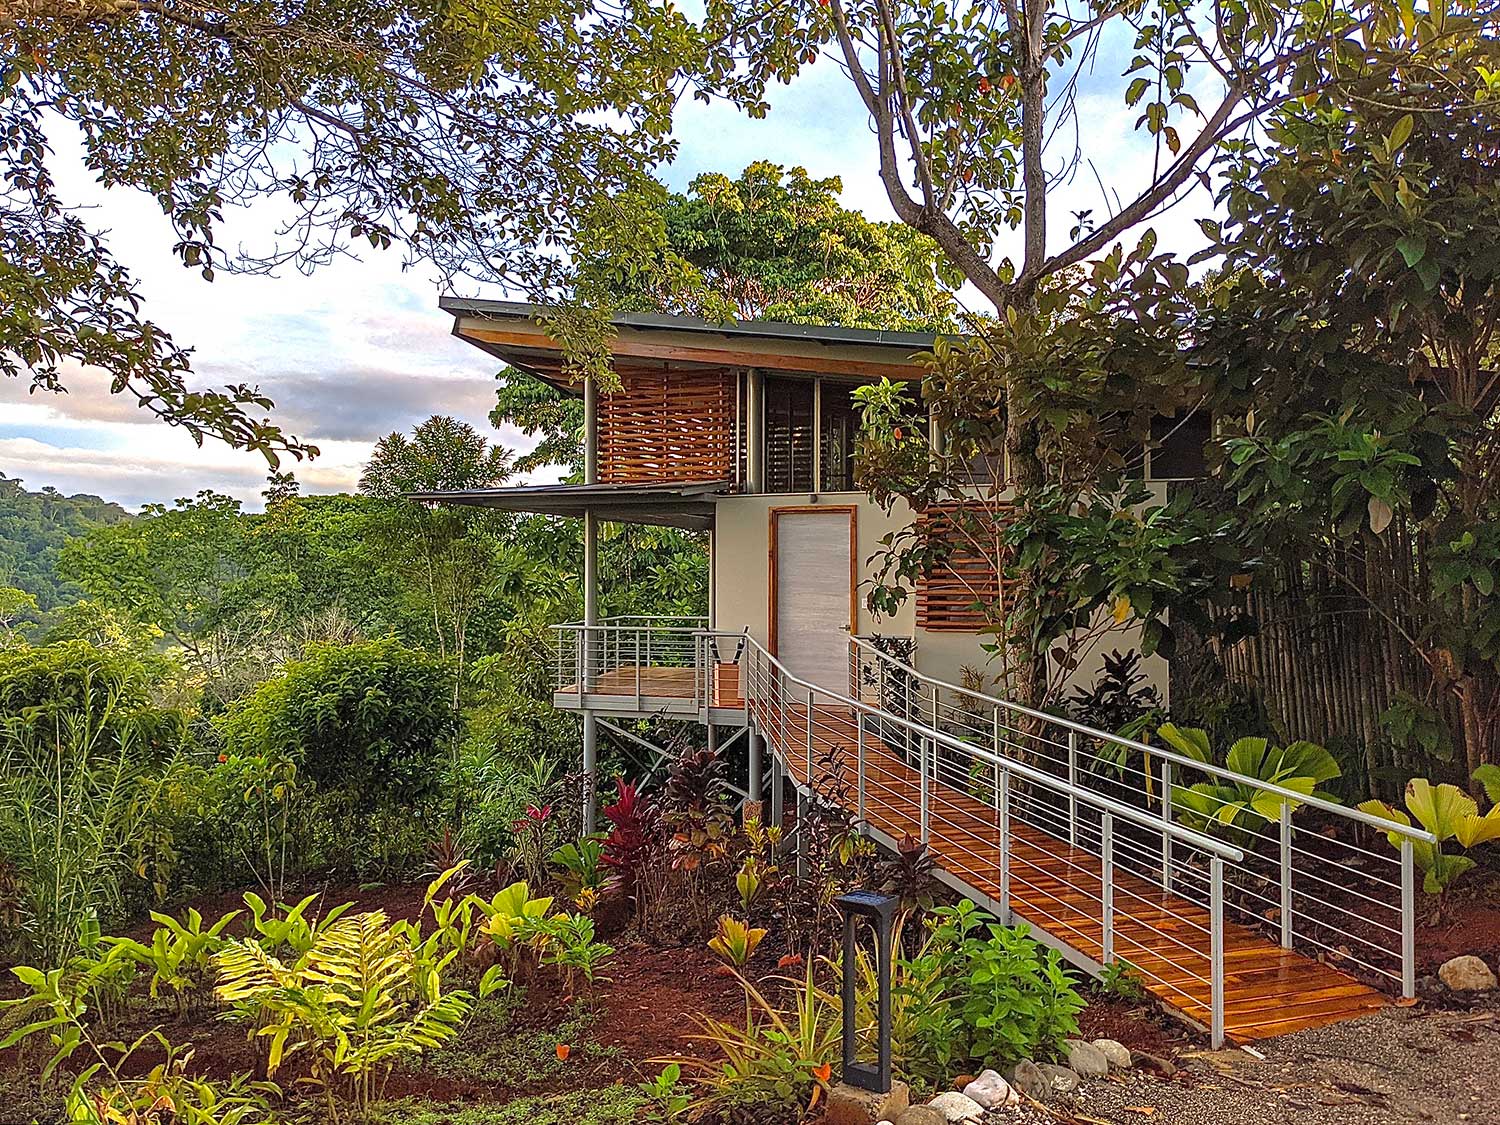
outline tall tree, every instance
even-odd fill
[[[0,288],[0,372],[48,390],[62,390],[69,360],[101,370],[114,393],[126,393],[170,422],[276,457],[314,452],[263,417],[271,403],[252,386],[199,390],[188,382],[189,354],[146,317],[128,269],[60,193],[49,140],[61,130],[77,132],[87,168],[106,186],[134,187],[154,197],[174,230],[173,254],[209,280],[222,271],[266,271],[285,265],[311,270],[360,245],[403,248],[436,264],[443,274],[505,283],[538,297],[556,297],[570,277],[569,252],[592,236],[626,248],[642,226],[628,208],[653,167],[673,154],[669,123],[677,96],[708,64],[703,32],[672,6],[639,0],[603,5],[584,0],[550,0],[518,7],[485,0],[463,5],[339,0],[307,6],[260,0],[21,0],[0,7]],[[287,217],[275,240],[258,247],[219,239],[229,213],[269,198]]]
[[[1453,24],[1400,64],[1372,69],[1342,94],[1288,107],[1275,121],[1270,145],[1235,176],[1225,190],[1228,222],[1208,225],[1232,272],[1200,328],[1200,366],[1213,372],[1224,402],[1221,425],[1228,449],[1225,505],[1239,511],[1254,545],[1247,554],[1312,569],[1376,622],[1382,646],[1415,655],[1429,675],[1419,703],[1456,702],[1468,775],[1482,763],[1500,761],[1500,362],[1500,189],[1492,170],[1500,160],[1500,44],[1487,28]]]
[[[410,438],[395,432],[379,440],[361,477],[362,492],[390,502],[381,532],[401,549],[401,558],[418,567],[428,594],[434,639],[440,656],[454,658],[458,672],[454,687],[454,709],[460,706],[470,623],[494,572],[495,545],[489,532],[494,516],[482,509],[459,506],[427,506],[406,499],[411,493],[496,487],[511,475],[510,454],[503,447],[492,445],[469,424],[444,416],[434,416],[417,426]]]
[[[703,316],[711,320],[762,319],[892,329],[940,329],[952,324],[954,272],[947,268],[935,243],[901,223],[875,222],[840,203],[840,178],[814,179],[803,169],[756,160],[734,178],[720,172],[695,176],[685,193],[668,192],[656,182],[641,189],[638,204],[657,240],[644,259],[595,251],[580,263],[586,288],[612,308]],[[520,472],[557,464],[577,477],[582,471],[582,403],[521,372],[508,368],[500,372],[493,425],[513,424],[541,442],[516,462]]]

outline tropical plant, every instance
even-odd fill
[[[501,952],[512,969],[518,968],[524,949],[539,954],[549,939],[548,916],[554,901],[552,896],[531,898],[529,885],[522,880],[506,887],[487,900],[479,896],[471,896],[476,908],[485,918],[483,930]]]
[[[550,861],[554,873],[569,895],[576,900],[581,892],[588,891],[596,893],[604,887],[605,877],[602,861],[604,846],[604,835],[598,833],[585,836],[574,842],[564,844],[552,853]]]
[[[637,785],[620,777],[616,781],[617,795],[615,801],[604,806],[603,815],[611,826],[603,845],[602,863],[612,871],[611,883],[618,887],[634,902],[636,920],[642,922],[652,907],[653,876],[652,868],[661,857],[663,844],[660,812],[651,800],[640,793]]]
[[[350,1097],[356,1118],[367,1122],[377,1090],[377,1081],[401,1057],[434,1049],[452,1036],[470,1009],[473,994],[463,990],[444,991],[440,975],[453,953],[435,964],[415,956],[410,928],[391,924],[382,911],[343,915],[319,928],[310,947],[294,960],[284,962],[250,939],[232,941],[214,957],[219,974],[216,996],[231,1007],[231,1017],[247,1025],[251,1039],[265,1046],[266,1075],[273,1077],[288,1058],[299,1057],[307,1064],[311,1079],[325,1090],[329,1115],[334,1122],[342,1120],[335,1096],[340,1087]]]
[[[1341,776],[1342,770],[1330,752],[1317,744],[1300,740],[1278,748],[1262,737],[1243,737],[1230,746],[1221,765],[1246,781],[1218,777],[1186,787],[1173,785],[1172,804],[1184,822],[1195,828],[1228,827],[1254,833],[1271,823],[1280,819],[1283,802],[1293,814],[1303,803],[1249,783],[1263,782],[1304,796],[1337,803],[1337,796],[1318,788],[1321,784]],[[1217,764],[1207,733],[1199,728],[1180,728],[1168,722],[1157,729],[1159,737],[1182,754],[1204,764]]]
[[[370,809],[385,795],[409,801],[433,791],[443,752],[456,727],[452,706],[443,689],[454,674],[448,662],[390,639],[341,645],[311,644],[302,659],[289,661],[279,674],[261,684],[251,695],[233,705],[218,722],[231,754],[296,762],[299,774],[322,789],[343,789],[355,795],[359,809]]]
[[[273,1082],[252,1080],[248,1074],[235,1073],[225,1083],[188,1074],[194,1051],[180,1049],[157,1032],[148,1033],[129,1047],[108,1072],[100,1062],[86,1069],[72,1085],[65,1106],[66,1121],[93,1125],[153,1125],[170,1120],[188,1125],[277,1125],[281,1119],[272,1106],[272,1099],[280,1099],[281,1089]],[[139,1048],[166,1055],[141,1076],[122,1077],[124,1061]],[[110,1079],[94,1089],[88,1084],[103,1071]]]
[[[1136,650],[1122,651],[1114,650],[1102,657],[1102,670],[1091,687],[1076,689],[1068,701],[1071,716],[1078,722],[1093,729],[1139,740],[1148,728],[1158,725],[1164,717],[1161,695],[1139,668],[1141,653]],[[1119,776],[1127,765],[1131,751],[1120,743],[1096,740],[1093,747],[1096,760],[1104,768]]]
[[[905,1077],[937,1085],[951,1073],[951,1064],[965,1053],[967,1036],[959,1008],[961,976],[955,957],[958,951],[946,932],[940,936],[929,926],[918,950],[911,956],[902,955],[907,943],[907,928],[915,915],[904,913],[898,916],[892,932],[893,957],[890,986],[891,1004],[891,1047],[893,1068]],[[862,1029],[877,1027],[879,978],[874,957],[865,945],[856,945],[854,967],[856,1004],[855,1025]]]
[[[725,913],[719,917],[714,937],[708,942],[708,948],[727,964],[737,969],[744,967],[768,932],[765,928],[756,928]]]
[[[1077,1015],[1085,1006],[1055,949],[1045,949],[1029,938],[1027,926],[1005,927],[966,900],[955,906],[939,908],[933,937],[939,949],[948,947],[957,974],[961,1019],[967,1033],[966,1048],[974,1062],[1002,1064],[1059,1052],[1065,1039],[1078,1035]]]
[[[182,920],[154,911],[149,916],[158,924],[149,945],[130,939],[121,939],[120,943],[130,957],[153,972],[149,988],[151,997],[158,997],[164,990],[170,993],[180,1018],[200,998],[209,982],[213,956],[224,943],[223,932],[242,913],[238,909],[225,914],[206,928],[201,913],[195,908],[189,908]]]
[[[1437,838],[1435,843],[1412,839],[1413,858],[1424,874],[1423,887],[1428,894],[1440,896],[1440,901],[1457,880],[1475,867],[1475,860],[1467,855],[1445,853],[1444,844],[1451,842],[1466,850],[1487,842],[1500,840],[1500,799],[1484,815],[1480,815],[1477,802],[1457,786],[1445,783],[1434,786],[1427,778],[1416,778],[1407,783],[1405,794],[1405,812],[1376,799],[1360,803],[1360,810],[1406,826],[1416,823]],[[1495,772],[1486,771],[1475,780],[1485,786],[1493,800],[1500,796],[1488,786],[1500,787],[1500,779]],[[1385,833],[1391,844],[1399,850],[1409,838],[1395,829]]]
[[[312,948],[321,927],[334,922],[351,908],[351,904],[340,904],[319,918],[309,918],[308,911],[318,898],[317,894],[310,894],[295,904],[268,905],[261,897],[253,892],[245,892],[243,899],[251,913],[251,925],[257,936],[255,940],[269,953],[278,953],[283,947],[292,953],[300,956]]]
[[[76,669],[68,662],[72,687],[49,702],[21,706],[0,718],[0,851],[12,866],[22,890],[19,905],[23,943],[41,964],[62,965],[75,949],[82,922],[93,916],[107,921],[122,916],[127,888],[135,875],[136,843],[151,814],[150,788],[143,788],[154,753],[152,725],[90,663]],[[0,684],[0,694],[19,691],[16,683]]]
[[[910,833],[904,833],[897,844],[896,854],[885,861],[877,868],[876,877],[881,891],[899,897],[902,913],[931,910],[935,900],[937,863],[928,846]]]
[[[555,966],[562,970],[564,987],[569,994],[575,993],[579,975],[590,987],[600,980],[599,971],[602,964],[616,952],[612,946],[595,940],[595,925],[592,919],[582,914],[561,914],[550,919],[545,926],[546,941],[542,948],[541,959],[543,964]]]
[[[838,1000],[817,986],[812,964],[806,965],[803,978],[772,978],[772,982],[782,986],[791,1003],[785,1008],[768,999],[764,992],[736,973],[747,998],[744,1026],[706,1017],[701,1018],[702,1031],[689,1038],[716,1048],[715,1056],[684,1059],[680,1064],[697,1092],[697,1113],[753,1104],[759,1107],[814,1108],[828,1082],[840,1047],[841,1017]]]
[[[1099,988],[1106,995],[1134,1004],[1144,1003],[1148,999],[1149,994],[1139,969],[1127,960],[1121,958],[1117,958],[1104,967],[1098,979]]]
[[[652,1115],[650,1119],[671,1125],[682,1120],[692,1103],[692,1097],[682,1089],[681,1064],[674,1062],[665,1065],[657,1077],[640,1083],[639,1088],[649,1099]]]

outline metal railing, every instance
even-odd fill
[[[1124,959],[1187,1014],[1202,1013],[1215,1045],[1224,1040],[1224,872],[1245,857],[1237,847],[1061,779],[1038,767],[963,740],[925,721],[800,679],[751,640],[741,669],[751,720],[802,786],[822,799],[846,805],[863,822],[905,830],[936,847],[939,862],[979,897],[990,898],[1008,922],[1019,899],[1024,915],[1037,923],[1037,937],[1066,945],[1097,969]],[[1208,877],[1201,891],[1181,886],[1168,897],[1151,879],[1150,857],[1168,844],[1181,862],[1201,865]],[[1089,812],[1103,832],[1069,843],[1059,835],[1055,809],[1074,805]],[[911,751],[916,765],[899,761],[895,747]],[[1143,838],[1160,842],[1157,849],[1141,849]]]
[[[1153,814],[1165,825],[1188,821],[1242,844],[1243,858],[1229,868],[1228,912],[1252,928],[1270,930],[1284,948],[1308,947],[1334,962],[1345,961],[1392,981],[1406,998],[1415,995],[1415,944],[1416,916],[1414,844],[1435,842],[1431,833],[1182,755],[1168,747],[1147,745],[928,676],[857,637],[850,640],[851,686],[866,699],[944,731],[966,745],[983,745],[993,753],[1037,767],[1067,783],[1066,799],[1054,802],[1045,814],[1052,832],[1096,848],[1109,829],[1081,798],[1084,793],[1097,793]],[[1178,853],[1172,836],[1160,834],[1150,865],[1162,888],[1177,894],[1204,888],[1214,875]],[[1252,802],[1230,833],[1188,804],[1195,783],[1222,784]],[[1300,810],[1321,814],[1322,821],[1361,831],[1317,833],[1297,823]],[[1400,849],[1364,846],[1360,839],[1377,833],[1397,833]],[[1134,832],[1126,846],[1146,858],[1147,842]]]
[[[704,617],[661,617],[621,616],[606,619],[596,624],[569,623],[553,627],[557,635],[554,699],[572,697],[573,705],[582,707],[589,698],[614,700],[638,710],[650,708],[672,712],[697,713],[716,705],[715,680],[718,665],[737,662],[743,648],[744,634],[710,630]]]
[[[751,723],[805,792],[843,805],[893,842],[908,831],[934,845],[948,874],[1008,917],[1017,899],[1041,938],[1062,945],[1093,969],[1124,961],[1183,1012],[1202,1015],[1216,1045],[1224,1035],[1224,940],[1228,917],[1274,932],[1286,948],[1305,946],[1394,980],[1408,997],[1415,991],[1415,843],[1432,841],[1430,834],[1333,803],[929,677],[858,637],[851,638],[848,689],[801,680],[744,632],[714,631],[703,619],[613,618],[598,624],[558,626],[557,695],[585,706],[605,700],[671,713],[705,715],[716,703],[720,665],[737,665],[737,686]],[[1241,787],[1269,817],[1264,827],[1227,840],[1183,801],[1183,789],[1203,779]],[[1397,855],[1305,828],[1293,817],[1303,807],[1403,839]]]

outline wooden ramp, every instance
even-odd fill
[[[1248,927],[1228,922],[1223,925],[1225,1033],[1231,1040],[1245,1042],[1336,1022],[1372,1011],[1387,1003],[1383,994],[1339,970],[1277,944]],[[1115,867],[1113,881],[1113,956],[1137,966],[1142,982],[1155,997],[1201,1027],[1210,1025],[1211,938],[1209,909],[1162,888],[1159,864],[1147,879],[1134,859],[1128,872]],[[1016,917],[1095,964],[1104,961],[1101,858],[1015,816],[1011,817],[1010,902]],[[856,726],[847,708],[816,706],[810,725],[806,706],[776,710],[753,704],[754,718],[800,786],[822,794],[854,792],[856,767]],[[937,863],[980,897],[1001,899],[1000,817],[993,806],[946,784],[933,783],[929,793],[929,843]],[[887,745],[865,733],[866,820],[895,840],[920,834],[920,775]],[[807,729],[812,727],[814,778],[808,778]]]

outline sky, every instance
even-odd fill
[[[338,260],[309,276],[288,268],[273,276],[219,275],[209,284],[169,253],[175,238],[153,199],[125,188],[102,189],[82,166],[69,137],[60,136],[56,168],[63,197],[88,208],[85,221],[107,231],[113,254],[135,274],[150,317],[193,351],[194,378],[204,384],[250,383],[277,402],[273,417],[285,430],[320,447],[320,457],[293,466],[305,492],[352,490],[375,441],[392,430],[409,430],[435,412],[457,416],[506,446],[525,450],[532,442],[517,431],[488,425],[497,361],[450,335],[451,319],[438,309],[436,275],[419,267],[403,272],[398,251]],[[97,494],[132,510],[210,489],[240,498],[250,510],[258,509],[268,467],[263,458],[206,438],[201,449],[185,431],[167,425],[126,398],[110,395],[101,375],[76,368],[65,372],[68,395],[29,394],[29,380],[0,378],[0,473],[23,479],[28,487]],[[826,56],[772,96],[770,116],[754,122],[728,106],[684,102],[674,129],[681,148],[675,162],[658,175],[679,190],[700,171],[735,173],[757,158],[805,168],[815,177],[841,176],[843,203],[879,220],[893,217],[878,180],[875,149],[865,110],[835,64]],[[1127,199],[1150,175],[1150,150],[1120,99],[1119,60],[1106,53],[1080,94],[1081,141],[1093,164],[1054,191],[1053,228],[1065,236],[1074,208],[1108,209],[1099,184]],[[1164,247],[1186,247],[1209,204],[1201,196],[1155,221]],[[231,218],[232,227],[249,236],[266,233],[254,214]]]

